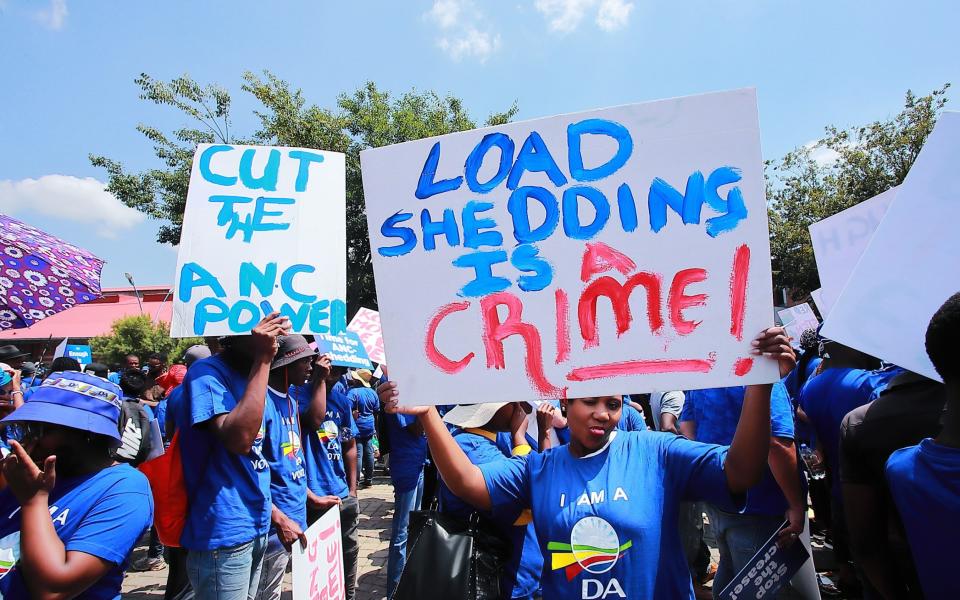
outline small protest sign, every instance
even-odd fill
[[[329,356],[333,365],[354,368],[372,368],[372,364],[358,334],[352,331],[346,330],[337,335],[327,334],[316,334],[315,337],[318,353]]]
[[[65,348],[65,356],[75,359],[82,365],[89,364],[92,360],[92,353],[90,345],[82,345],[68,344]]]
[[[299,148],[199,144],[195,154],[184,215],[175,282],[171,337],[246,334],[267,314],[275,310],[288,317],[295,333],[340,333],[346,326],[345,163],[344,154]]]
[[[367,308],[361,308],[350,322],[347,329],[358,334],[368,355],[371,360],[380,364],[386,364],[382,334],[380,316],[378,312]]]
[[[777,593],[796,573],[810,557],[805,547],[799,540],[795,540],[784,549],[776,545],[777,533],[790,523],[785,521],[746,564],[746,565],[717,596],[717,600],[758,600],[762,598],[775,598]]]
[[[803,333],[809,329],[816,329],[819,325],[819,321],[808,303],[804,303],[784,309],[778,311],[778,315],[788,335],[792,338],[791,342],[794,347],[799,347],[799,342]]]
[[[897,188],[895,187],[880,194],[809,226],[821,286],[821,313],[826,314],[834,304],[897,193]]]
[[[773,322],[767,215],[755,90],[740,90],[599,110],[502,125],[368,150],[361,153],[366,208],[385,347],[391,356],[390,373],[404,391],[400,401],[420,404],[485,402],[740,385],[777,380],[774,361],[751,359],[751,338]]]
[[[955,227],[960,220],[960,181],[956,172],[960,159],[960,112],[943,112],[929,136],[837,300],[826,317],[822,331],[824,336],[932,379],[941,380],[925,352],[925,333],[933,313],[952,295],[960,289],[960,271],[957,267],[957,258],[960,254],[960,240]]]
[[[341,542],[341,527],[338,507],[329,508],[326,513],[305,531],[307,543],[305,548],[298,542],[292,546],[292,581],[294,598],[325,600],[343,600],[345,593],[343,567],[343,554]]]

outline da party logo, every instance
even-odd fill
[[[320,429],[317,430],[318,439],[323,443],[328,443],[334,441],[338,438],[338,428],[335,422],[328,420],[323,422]]]
[[[584,571],[593,574],[602,574],[612,569],[618,560],[632,545],[632,540],[621,544],[617,533],[607,521],[599,517],[591,516],[579,520],[571,530],[570,543],[548,542],[548,550],[552,552],[551,561],[552,570],[564,569],[568,582]]]

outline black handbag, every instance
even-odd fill
[[[435,502],[430,510],[410,512],[408,554],[393,600],[422,600],[429,598],[467,600],[497,600],[501,597],[500,578],[503,568],[511,553],[511,544],[499,535],[495,526],[487,519],[475,512],[467,521],[438,511]]]

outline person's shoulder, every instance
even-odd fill
[[[912,465],[916,462],[921,450],[920,444],[899,449],[893,452],[888,459],[885,468],[888,478],[895,479],[906,475],[912,471]]]
[[[127,464],[119,464],[114,466],[103,469],[98,475],[97,480],[100,486],[104,488],[109,489],[111,493],[129,493],[151,496],[151,490],[147,477],[140,471]]]

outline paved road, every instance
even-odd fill
[[[374,487],[359,490],[360,515],[360,548],[358,566],[357,600],[386,600],[386,566],[393,505],[393,489],[388,478],[376,477]],[[123,585],[123,598],[127,600],[162,600],[168,570],[164,569],[156,572],[128,572]],[[145,539],[136,550],[133,557],[134,563],[146,553]],[[285,582],[284,599],[292,598],[290,587],[290,577],[288,572]]]

